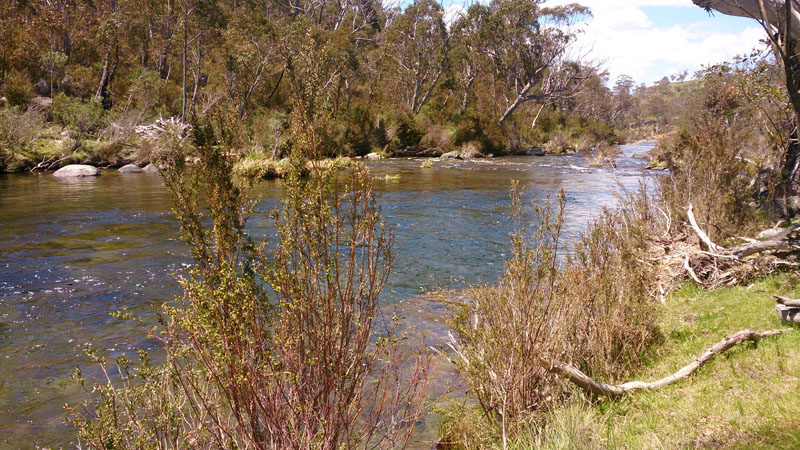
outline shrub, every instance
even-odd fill
[[[535,232],[529,233],[523,224],[519,192],[512,189],[514,230],[511,236],[511,258],[506,262],[504,275],[497,286],[484,286],[469,291],[470,302],[456,306],[450,321],[457,338],[452,343],[456,367],[465,378],[485,413],[505,437],[508,432],[537,418],[567,397],[562,382],[548,370],[548,361],[552,358],[575,365],[592,377],[612,381],[639,366],[650,345],[658,339],[651,290],[654,284],[654,270],[642,262],[647,252],[647,238],[662,225],[655,218],[650,200],[644,190],[625,198],[619,212],[604,211],[575,246],[572,254],[559,265],[560,236],[563,219],[564,197],[562,192],[555,210],[549,203],[536,209]]]
[[[567,351],[567,328],[560,320],[566,316],[565,307],[569,306],[560,295],[562,289],[558,283],[557,251],[563,222],[564,195],[560,196],[554,217],[549,203],[543,208],[536,208],[536,229],[531,237],[521,215],[520,195],[515,186],[512,191],[514,230],[511,236],[511,258],[506,262],[504,275],[497,286],[485,286],[472,290],[468,295],[473,301],[457,308],[449,323],[459,338],[453,344],[456,354],[454,362],[489,418],[502,424],[503,431],[517,419],[532,411],[541,410],[562,393],[554,377],[538,359],[545,353],[559,355]]]
[[[54,121],[63,126],[68,127],[82,134],[87,134],[95,132],[103,128],[105,124],[104,118],[104,110],[100,100],[94,99],[84,101],[78,98],[71,98],[62,93],[58,93],[53,99],[53,106],[52,113]]]
[[[271,159],[276,160],[285,154],[288,150],[287,116],[284,112],[278,111],[270,111],[259,114],[255,117],[252,124],[253,130],[253,135],[252,139],[255,146],[259,148],[269,155]]]
[[[287,199],[274,216],[280,240],[271,252],[266,242],[256,242],[245,233],[249,199],[231,178],[232,162],[219,145],[209,145],[209,126],[195,129],[200,162],[190,167],[183,162],[194,150],[167,129],[168,152],[156,152],[165,166],[164,181],[174,195],[184,238],[190,243],[196,263],[188,276],[180,280],[185,294],[181,305],[165,308],[166,330],[159,334],[167,354],[165,365],[153,368],[145,354],[137,374],[125,359],[118,360],[122,380],[105,379],[82,413],[71,409],[71,420],[78,428],[82,442],[94,448],[283,448],[334,449],[367,446],[382,448],[404,447],[420,413],[420,395],[424,384],[425,358],[412,359],[410,377],[400,380],[399,361],[404,360],[394,328],[378,329],[378,301],[393,259],[391,241],[373,200],[368,175],[363,167],[356,167],[349,178],[334,170],[304,180],[298,175],[305,162],[295,159],[286,185]],[[90,384],[78,374],[78,379],[88,388]],[[207,211],[200,208],[201,201],[208,204]]]
[[[29,163],[30,154],[34,145],[38,138],[41,129],[45,124],[40,114],[34,111],[21,112],[18,108],[0,108],[0,170],[17,171]]]
[[[570,152],[575,150],[575,148],[572,144],[568,135],[564,132],[556,132],[545,145],[545,151],[549,154],[560,154]]]
[[[674,218],[685,217],[686,210],[690,202],[694,207],[694,213],[701,225],[712,239],[721,241],[743,233],[748,233],[757,221],[755,203],[759,193],[759,184],[755,181],[762,168],[757,157],[750,152],[757,137],[749,123],[748,105],[742,104],[740,95],[730,84],[712,79],[706,80],[707,88],[704,95],[698,97],[690,112],[690,118],[675,134],[659,141],[656,154],[670,172],[668,176],[659,178],[660,194],[667,209]]]
[[[419,143],[424,147],[431,148],[436,148],[446,150],[452,147],[453,143],[453,139],[452,132],[437,124],[438,125],[431,125],[427,130]]]
[[[3,95],[12,106],[22,106],[27,104],[28,100],[34,96],[34,94],[31,81],[23,72],[11,70],[4,78],[2,88]]]

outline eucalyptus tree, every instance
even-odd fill
[[[440,3],[435,0],[416,0],[393,20],[385,31],[384,45],[386,54],[393,63],[391,66],[396,70],[400,81],[403,99],[412,112],[418,113],[430,97],[446,70],[450,48],[450,37],[444,21],[444,11]]]
[[[451,52],[452,70],[455,82],[455,87],[461,98],[459,112],[463,115],[473,94],[473,87],[476,80],[481,73],[489,64],[487,43],[492,39],[491,18],[491,9],[486,5],[478,3],[470,6],[466,12],[455,20],[451,29],[452,48]]]
[[[232,18],[226,29],[222,33],[223,76],[229,97],[237,106],[239,121],[244,117],[250,100],[267,79],[278,76],[284,66],[284,59],[281,54],[281,44],[279,37],[282,31],[278,12],[269,10],[250,9],[246,11],[239,11]]]
[[[494,28],[501,33],[502,45],[497,48],[497,53],[493,55],[494,67],[503,85],[500,93],[506,108],[497,122],[503,123],[524,103],[533,101],[544,102],[570,95],[570,89],[580,82],[587,75],[582,71],[574,69],[581,67],[568,60],[568,47],[574,42],[576,35],[570,28],[577,20],[590,13],[588,9],[576,4],[554,7],[545,6],[543,0],[500,0],[492,3],[494,19],[499,24]]]
[[[783,69],[788,97],[794,113],[795,124],[784,159],[783,178],[785,190],[789,193],[800,194],[800,145],[797,127],[800,123],[800,1],[796,0],[693,0],[693,3],[709,11],[715,11],[728,15],[750,18],[756,21],[764,30],[774,54]]]

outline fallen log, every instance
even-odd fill
[[[690,264],[690,256],[686,257],[683,266],[684,270],[694,281],[703,286],[713,288],[723,285],[731,285],[747,278],[765,264],[773,266],[781,264],[796,264],[786,260],[786,255],[779,252],[800,253],[800,224],[796,224],[774,235],[773,239],[761,241],[751,240],[740,246],[726,248],[713,242],[709,236],[699,225],[693,213],[693,205],[689,204],[687,215],[690,226],[708,251],[698,250],[694,252],[692,262],[695,264]],[[767,252],[778,252],[762,258],[747,258]]]
[[[786,307],[782,305],[776,305],[775,309],[779,317],[783,322],[794,325],[800,325],[800,308],[796,308]]]
[[[774,295],[774,297],[778,303],[787,307],[791,307],[800,308],[800,300],[790,298],[778,295]]]
[[[772,336],[786,333],[793,330],[789,328],[758,332],[750,330],[742,330],[727,337],[710,348],[700,356],[673,374],[653,382],[633,381],[617,385],[607,384],[594,380],[573,366],[556,360],[541,359],[541,361],[549,371],[564,376],[570,381],[591,394],[611,397],[622,396],[641,390],[652,390],[673,384],[688,377],[694,372],[719,354],[745,341],[751,341],[756,342],[761,339]]]
[[[794,233],[800,231],[800,225],[796,225],[782,232],[779,239],[760,241],[754,241],[740,246],[728,248],[715,244],[698,224],[693,213],[693,206],[690,204],[687,211],[687,216],[691,226],[699,238],[709,249],[717,257],[732,257],[742,258],[767,251],[772,251],[781,250],[785,251],[794,250],[800,250],[800,240],[796,239],[792,237]]]
[[[796,250],[800,249],[800,241],[789,238],[784,239],[765,241],[760,241],[753,243],[744,244],[744,245],[728,249],[727,251],[731,254],[736,256],[742,258],[766,251],[772,251],[781,250],[783,251]]]

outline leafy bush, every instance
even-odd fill
[[[21,112],[18,108],[0,108],[0,170],[17,171],[26,165],[33,147],[38,138],[41,128],[45,125],[41,115],[34,111]]]
[[[571,152],[575,150],[575,146],[571,142],[569,136],[564,132],[556,132],[545,145],[545,151],[549,154],[559,154]]]
[[[567,327],[560,319],[566,316],[565,308],[571,306],[562,300],[562,288],[558,283],[558,272],[557,254],[563,218],[564,195],[561,195],[554,218],[549,204],[542,208],[536,208],[535,235],[529,235],[521,215],[520,195],[515,186],[512,192],[514,231],[511,236],[512,257],[506,262],[504,275],[497,286],[483,286],[468,293],[473,302],[457,307],[450,323],[458,338],[453,344],[456,355],[454,362],[490,420],[501,423],[503,432],[517,420],[531,412],[544,409],[547,404],[560,396],[561,390],[555,378],[539,360],[544,353],[560,355],[567,351]]]
[[[12,106],[22,106],[27,104],[28,100],[34,96],[32,84],[29,78],[21,72],[12,70],[4,77],[2,88],[3,95]]]
[[[261,149],[270,156],[271,159],[278,159],[288,151],[287,115],[279,111],[270,111],[259,114],[255,117],[252,125],[253,131],[253,135],[252,139],[255,146]]]
[[[62,93],[58,93],[53,99],[53,104],[52,115],[55,122],[63,126],[68,127],[80,133],[85,134],[96,132],[105,126],[105,112],[100,101],[96,99],[92,99],[84,101],[78,98],[71,98]]]
[[[286,181],[287,199],[274,216],[280,240],[274,249],[249,237],[244,230],[250,202],[231,177],[232,161],[218,145],[209,145],[209,126],[196,129],[200,162],[190,167],[183,162],[195,150],[167,129],[167,151],[159,150],[165,183],[174,194],[184,237],[190,244],[196,263],[188,276],[180,280],[184,291],[182,304],[165,308],[166,328],[159,336],[167,353],[165,365],[155,368],[144,354],[138,371],[129,369],[129,362],[123,358],[117,361],[122,380],[105,379],[82,411],[71,410],[71,420],[79,429],[81,441],[93,448],[293,448],[319,449],[404,447],[421,413],[420,402],[426,364],[425,358],[411,359],[410,375],[400,380],[399,361],[410,361],[399,349],[395,328],[378,329],[378,301],[392,262],[391,240],[372,199],[369,176],[363,167],[356,167],[349,178],[334,169],[308,179],[298,177],[305,161],[292,160],[292,173]],[[90,383],[79,374],[78,379],[89,389]]]
[[[690,110],[686,122],[675,134],[660,140],[657,150],[658,157],[670,171],[668,176],[659,178],[660,193],[667,210],[676,218],[684,217],[689,204],[693,204],[695,216],[712,239],[724,240],[741,233],[747,233],[756,222],[756,200],[759,195],[760,183],[756,183],[757,175],[764,169],[760,162],[764,159],[752,153],[757,135],[750,125],[751,105],[742,103],[741,93],[730,83],[723,78],[711,76],[705,80],[706,88],[703,95],[699,96]]]

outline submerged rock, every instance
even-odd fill
[[[139,173],[143,171],[140,167],[134,164],[129,164],[124,166],[119,169],[119,173]]]
[[[96,176],[100,175],[99,170],[95,167],[87,165],[77,164],[70,165],[66,165],[52,174],[57,177],[79,177]]]
[[[153,163],[146,165],[142,170],[143,172],[152,173],[158,173],[158,169]]]
[[[441,160],[454,159],[461,159],[461,155],[459,151],[452,151],[442,154],[440,157]]]

